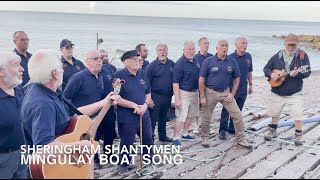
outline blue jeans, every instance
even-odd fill
[[[19,148],[19,150],[8,153],[0,153],[0,179],[27,179],[27,165],[25,164],[21,164],[21,151]]]
[[[234,125],[231,117],[230,116],[229,112],[223,107],[221,114],[220,124],[219,133],[222,131],[231,133],[232,134],[236,133],[235,132]],[[241,111],[242,111],[247,95],[247,85],[243,86],[239,86],[237,91],[235,97],[234,97],[240,110]]]

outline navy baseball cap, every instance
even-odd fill
[[[74,45],[71,41],[67,39],[63,39],[60,44],[60,48],[71,46],[71,45],[74,46]]]
[[[122,61],[124,61],[126,59],[131,58],[135,56],[140,56],[137,52],[136,50],[131,50],[126,52],[122,55],[121,60]]]

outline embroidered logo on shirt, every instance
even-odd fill
[[[173,70],[171,66],[170,68],[170,72],[173,72]]]
[[[197,64],[197,67],[200,68],[200,64]]]
[[[230,66],[228,66],[227,69],[230,73],[232,71],[232,67]]]
[[[140,82],[143,86],[145,83],[146,82],[142,79],[140,79]]]
[[[250,59],[247,59],[247,63],[250,64]]]
[[[82,69],[78,66],[76,66],[77,71],[78,70],[80,70]]]
[[[110,81],[112,79],[110,75],[107,75],[107,77]]]

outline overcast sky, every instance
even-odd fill
[[[147,16],[174,17],[212,18],[217,19],[238,19],[261,20],[272,20],[295,21],[309,21],[320,22],[320,2],[306,1],[279,1],[281,2],[263,1],[250,2],[248,1],[226,1],[216,1],[212,2],[206,1],[159,1],[155,2],[149,1],[96,1],[63,1],[40,2],[30,1],[0,1],[0,10],[34,11],[57,12],[80,13],[105,14],[112,15],[124,15]]]

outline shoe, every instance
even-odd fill
[[[215,130],[211,129],[209,133],[209,135],[211,135],[215,133]]]
[[[194,137],[189,135],[185,136],[182,135],[182,139],[188,141],[194,141],[197,139]]]
[[[230,134],[234,134],[233,135],[235,134],[235,130],[228,130],[229,135]]]
[[[94,166],[95,171],[97,169],[102,169],[103,166],[99,163],[95,163]]]
[[[297,146],[299,146],[303,145],[302,137],[302,133],[299,133],[295,132],[294,144]]]
[[[219,134],[219,139],[224,140],[226,140],[227,139],[226,134],[226,132],[225,131],[221,131]]]
[[[173,140],[173,145],[177,146],[181,146],[181,143],[179,139],[175,139],[177,140]]]
[[[206,148],[210,147],[208,140],[208,138],[207,137],[203,137],[202,140],[202,146]]]
[[[264,139],[267,141],[271,141],[272,139],[277,137],[277,129],[276,129],[269,127],[269,131],[267,135],[264,136]]]
[[[248,149],[252,149],[254,147],[248,143],[247,140],[241,139],[242,140],[237,140],[237,144],[240,146],[244,147]]]
[[[119,175],[126,175],[128,172],[128,167],[123,165],[119,165],[117,170]]]
[[[194,123],[193,130],[193,134],[199,134],[199,126],[195,124]]]
[[[164,139],[159,139],[160,142],[172,142],[174,140],[171,138],[167,137]]]

